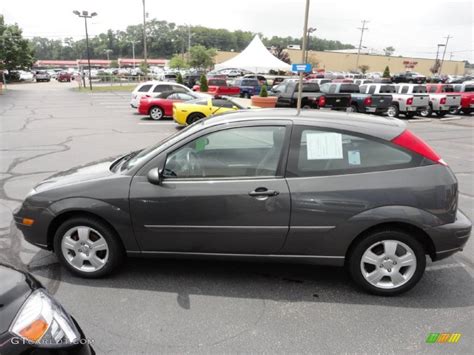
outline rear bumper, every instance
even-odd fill
[[[455,221],[453,223],[447,224],[432,228],[426,231],[431,236],[435,249],[435,255],[433,255],[433,260],[441,260],[457,252],[462,250],[464,246],[467,242],[470,236],[472,228],[472,223],[462,212],[458,210]]]

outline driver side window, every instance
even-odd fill
[[[223,178],[269,176],[276,176],[283,146],[286,128],[282,126],[258,126],[227,129],[211,133],[200,137],[194,140],[168,155],[162,177],[169,178]]]

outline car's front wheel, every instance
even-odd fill
[[[383,230],[371,234],[357,243],[349,257],[347,266],[352,277],[356,284],[371,293],[379,295],[390,296],[400,294],[409,290],[414,287],[421,278],[424,272],[426,264],[426,258],[424,248],[415,237],[403,231],[393,230]]]
[[[387,115],[390,117],[397,118],[399,115],[399,109],[397,105],[392,104],[388,107],[387,111]]]
[[[62,264],[73,273],[82,277],[92,278],[105,276],[114,270],[123,260],[125,254],[122,246],[115,232],[107,225],[98,219],[87,217],[76,217],[65,221],[56,231],[54,239],[54,249]]]

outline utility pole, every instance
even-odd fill
[[[92,92],[92,85],[90,57],[90,53],[89,42],[88,34],[87,19],[90,18],[97,16],[96,12],[89,14],[88,11],[82,11],[82,13],[74,9],[73,14],[74,14],[80,17],[84,18],[85,24],[86,40],[87,56],[88,62],[89,82],[90,89]]]
[[[357,28],[360,30],[361,30],[360,42],[359,43],[357,56],[356,63],[356,70],[358,70],[359,66],[359,62],[360,52],[362,47],[363,35],[365,30],[368,30],[368,28],[364,26],[370,21],[364,20],[362,22],[362,27]]]
[[[147,59],[147,46],[146,27],[146,17],[145,0],[142,0],[143,6],[143,39],[144,45],[143,49],[144,59],[144,67],[146,68],[146,72],[148,68]],[[147,75],[147,73],[145,73],[145,78]]]
[[[448,36],[443,38],[446,38],[446,42],[444,46],[444,49],[442,58],[441,63],[439,69],[439,75],[441,75],[442,67],[444,63],[445,56],[447,47],[449,40],[449,39],[453,38],[448,33]]]
[[[311,34],[317,30],[317,28],[313,27],[311,27],[307,29],[307,47],[309,48],[310,39]],[[308,58],[309,52],[307,49],[306,54],[306,58],[305,63],[309,62],[308,61]]]
[[[303,36],[303,40],[302,57],[301,59],[302,63],[305,63],[305,59],[307,47],[307,43],[308,21],[310,3],[310,0],[306,0],[305,13],[304,23]],[[303,77],[303,73],[301,72],[300,71],[299,76],[298,94],[297,103],[297,115],[299,115],[301,111],[302,97]]]

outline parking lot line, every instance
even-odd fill
[[[440,121],[445,121],[460,120],[464,118],[462,117],[456,116],[458,117],[451,117],[441,118]]]
[[[431,119],[409,119],[408,122],[418,123],[418,122],[422,123],[420,122],[430,122],[433,120]]]
[[[174,122],[169,122],[163,121],[165,122],[138,122],[139,125],[176,125],[176,123]]]

